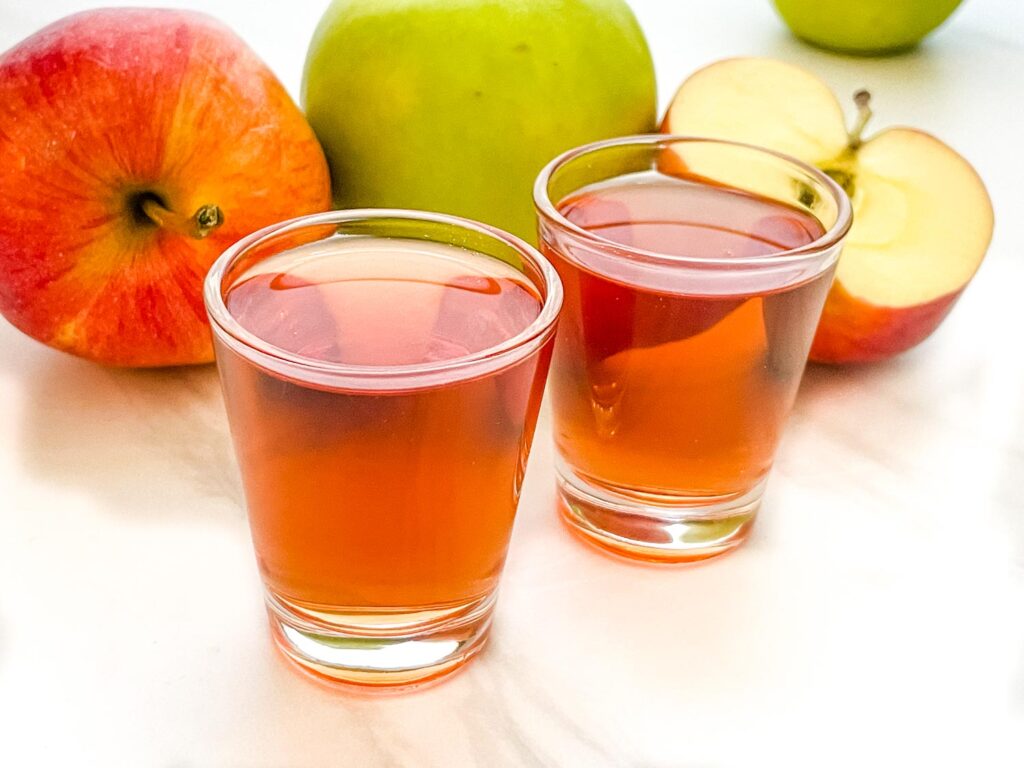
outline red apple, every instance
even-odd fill
[[[325,158],[304,117],[268,68],[235,34],[214,19],[195,12],[149,9],[103,9],[74,15],[50,25],[0,56],[0,312],[21,331],[49,345],[103,363],[128,366],[160,366],[211,361],[211,342],[201,294],[201,283],[214,258],[237,239],[269,223],[330,208],[330,184]]]
[[[982,262],[993,232],[993,209],[984,184],[967,161],[939,139],[913,128],[893,127],[867,138],[861,138],[870,114],[868,93],[861,91],[855,97],[859,114],[853,131],[847,132],[839,102],[821,79],[793,65],[768,59],[740,58],[717,62],[695,73],[681,85],[662,123],[665,132],[736,140],[768,147],[794,156],[823,170],[843,186],[852,200],[854,217],[810,353],[812,360],[835,363],[862,362],[888,358],[918,344],[937,328]]]

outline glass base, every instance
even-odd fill
[[[324,681],[370,688],[419,686],[454,672],[483,648],[486,642],[495,600],[495,593],[465,604],[418,611],[357,611],[331,612],[308,610],[267,591],[266,600],[273,639],[285,655],[303,670]]]
[[[628,495],[597,486],[581,478],[563,465],[557,470],[561,515],[572,530],[603,549],[629,558],[653,562],[682,563],[703,560],[729,552],[745,541],[754,522],[766,482],[762,481],[747,493],[726,497],[692,497],[632,494]]]

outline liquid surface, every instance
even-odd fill
[[[814,216],[792,206],[736,190],[649,172],[630,175],[589,187],[561,202],[558,207],[563,216],[579,226],[612,241],[632,247],[667,255],[722,259],[767,255],[809,244],[824,234],[824,228]]]
[[[351,238],[302,246],[261,263],[255,273],[248,274],[228,291],[225,302],[229,311],[244,328],[273,345],[293,353],[323,361],[362,366],[402,366],[459,358],[493,347],[525,330],[541,311],[541,301],[534,287],[522,273],[494,258],[460,248],[430,242],[379,238]]]
[[[716,284],[717,295],[687,294],[687,274],[675,275],[670,290],[660,290],[590,268],[599,263],[617,267],[622,260],[599,261],[577,252],[571,261],[549,244],[545,249],[560,273],[566,294],[552,376],[556,439],[562,457],[575,473],[591,483],[618,491],[679,497],[729,496],[747,491],[766,475],[799,381],[832,274],[831,268],[799,283],[756,289],[740,274]],[[811,243],[823,233],[823,226],[811,215],[778,202],[724,188],[647,173],[589,187],[560,203],[560,211],[575,224],[616,242],[658,253],[718,259],[765,255]]]

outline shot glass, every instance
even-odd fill
[[[535,249],[515,237],[481,224],[444,215],[398,210],[332,211],[271,226],[242,240],[218,258],[205,281],[205,301],[273,637],[286,656],[308,672],[343,683],[371,686],[416,685],[452,671],[479,651],[486,640],[548,368],[563,291],[554,269]]]
[[[754,521],[784,425],[793,402],[851,215],[850,201],[839,186],[819,170],[776,152],[737,143],[649,134],[595,143],[559,155],[541,172],[534,189],[542,252],[554,263],[562,279],[566,298],[552,365],[551,381],[561,513],[572,529],[598,545],[624,556],[655,561],[689,561],[715,556],[741,544]]]

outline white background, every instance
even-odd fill
[[[863,85],[875,92],[876,127],[900,122],[929,129],[975,163],[995,201],[997,229],[988,260],[945,326],[923,346],[898,360],[857,370],[809,369],[773,476],[759,527],[746,547],[727,558],[690,569],[654,569],[615,562],[572,540],[554,518],[548,419],[542,419],[498,608],[492,645],[470,668],[437,688],[402,697],[359,697],[332,693],[292,673],[270,647],[216,380],[212,369],[136,373],[105,370],[47,350],[0,322],[0,766],[503,766],[1024,765],[1024,351],[1021,308],[1024,283],[1024,120],[1024,10],[1011,0],[971,0],[921,51],[888,60],[857,60],[817,52],[791,40],[766,0],[634,1],[657,61],[662,106],[685,75],[713,59],[736,54],[770,54],[811,67],[844,95]],[[213,0],[178,4],[204,8],[232,24],[296,94],[306,45],[325,2]],[[86,2],[1,0],[0,50]]]

